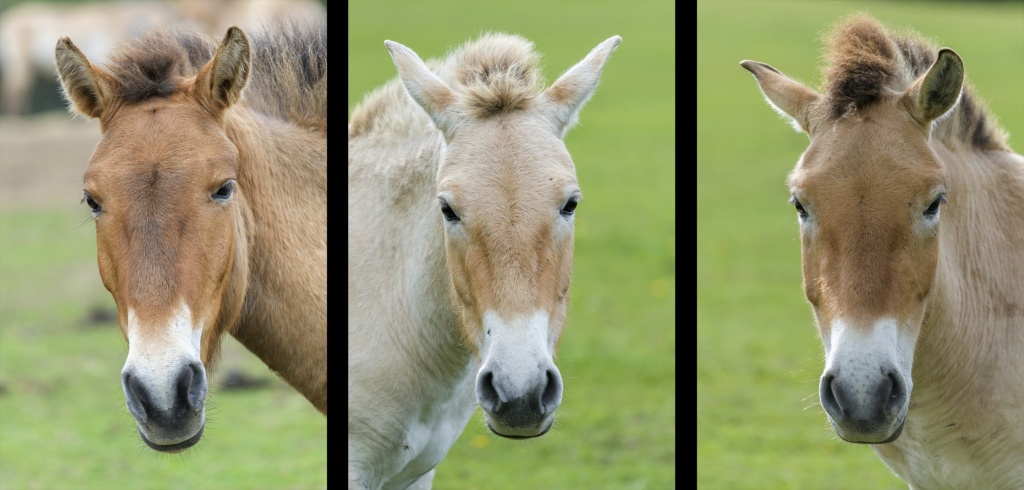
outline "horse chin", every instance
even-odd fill
[[[525,433],[527,434],[503,434],[494,428],[488,420],[487,423],[488,428],[492,433],[505,438],[517,440],[522,439],[527,439],[539,437],[545,435],[549,431],[553,424],[553,420],[551,420],[544,429],[537,433],[533,434]],[[525,430],[520,432],[526,432]]]
[[[857,440],[845,437],[839,430],[836,430],[836,434],[842,439],[847,442],[859,444],[888,444],[898,439],[901,434],[905,424],[905,420],[903,419],[887,439],[879,441],[877,440],[869,440],[866,438],[862,437]]]
[[[141,438],[150,448],[160,452],[171,453],[179,453],[195,445],[202,437],[205,427],[205,422],[193,436],[183,441],[177,443],[164,445],[157,444],[149,440],[141,430],[138,431]]]

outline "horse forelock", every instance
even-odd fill
[[[543,87],[544,81],[539,69],[540,55],[533,51],[533,44],[525,38],[509,34],[491,33],[462,45],[452,51],[444,58],[427,60],[426,65],[458,95],[457,103],[465,109],[465,116],[478,120],[520,109],[528,109]],[[404,135],[432,131],[425,112],[412,101],[398,77],[369,93],[352,111],[349,127],[350,137],[376,132]]]
[[[462,46],[450,54],[440,67],[441,75],[457,93],[461,103],[474,118],[483,118],[509,111],[529,108],[532,101],[542,88],[544,81],[539,69],[540,55],[533,51],[533,43],[520,36],[492,32]]]
[[[827,40],[828,49],[825,86],[826,103],[831,117],[838,118],[845,114],[851,105],[861,106],[875,101],[887,86],[901,84],[896,79],[906,67],[899,62],[895,44],[882,26],[865,16],[854,16],[844,23],[838,25]],[[908,85],[912,78],[908,76],[903,85]]]
[[[156,97],[166,97],[183,88],[183,80],[195,76],[205,63],[211,59],[217,47],[216,43],[198,33],[183,30],[154,30],[127,43],[123,48],[112,55],[109,67],[111,74],[117,82],[115,95],[122,103],[133,103]]]
[[[903,92],[919,77],[927,72],[935,60],[938,49],[934,44],[914,34],[895,34],[866,14],[856,14],[839,23],[826,36],[826,66],[824,70],[824,99],[817,108],[818,116],[826,120],[835,120],[851,112],[876,102],[889,91]],[[953,110],[952,116],[938,121],[935,130],[940,138],[959,141],[980,150],[1008,150],[1005,133],[989,120],[984,107],[965,83],[960,102]]]

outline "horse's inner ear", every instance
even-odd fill
[[[248,78],[250,70],[250,48],[248,40],[244,33],[239,28],[232,26],[228,30],[214,57],[201,71],[197,78],[198,93],[202,103],[207,107],[216,111],[223,111],[239,100]]]
[[[71,110],[91,118],[99,118],[104,110],[104,81],[112,84],[112,79],[105,72],[93,67],[83,53],[66,37],[62,37],[58,42],[55,49],[56,66],[64,96],[71,104]]]
[[[395,64],[402,82],[410,96],[418,105],[424,109],[444,135],[449,141],[457,125],[458,115],[454,109],[457,97],[453,91],[429,69],[418,55],[411,49],[397,42],[386,40],[385,45]]]
[[[952,49],[944,48],[939,51],[935,61],[926,74],[913,83],[906,93],[911,98],[915,118],[924,123],[929,123],[938,118],[953,108],[959,100],[962,90],[964,75],[964,68],[962,60]]]
[[[810,113],[811,109],[821,97],[818,93],[802,84],[786,76],[768,64],[755,61],[745,60],[739,64],[754,75],[761,90],[769,104],[777,113],[790,120],[795,130],[810,135]]]
[[[579,112],[595,90],[600,78],[604,65],[621,40],[620,36],[613,36],[597,46],[582,60],[568,70],[551,85],[542,95],[545,107],[549,111],[555,125],[557,134],[562,137],[577,121]]]

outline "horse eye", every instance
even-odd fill
[[[86,203],[90,208],[94,214],[99,213],[103,208],[91,197],[92,196],[85,191],[82,201]]]
[[[941,203],[947,202],[946,201],[944,194],[940,194],[929,206],[925,211],[924,214],[927,217],[932,217],[936,216],[939,210]]]
[[[452,210],[450,206],[445,200],[441,199],[440,202],[441,206],[441,210],[445,220],[449,222],[455,222],[460,221],[459,216]]]
[[[572,216],[578,204],[578,199],[574,197],[570,198],[560,212],[561,215],[567,217]]]
[[[224,202],[228,200],[233,194],[235,182],[234,180],[228,180],[218,188],[216,192],[211,196],[213,200],[220,202]]]
[[[794,205],[800,219],[805,219],[808,217],[808,213],[796,197],[792,195],[790,202]]]

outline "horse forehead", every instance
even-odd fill
[[[153,98],[120,107],[113,116],[106,123],[111,128],[117,128],[119,132],[145,132],[148,127],[160,127],[174,134],[180,134],[198,131],[207,131],[219,125],[215,119],[201,106],[185,93],[177,93],[166,97]]]
[[[225,166],[237,159],[237,148],[232,144],[218,124],[196,105],[160,100],[144,102],[119,110],[116,116],[106,124],[101,138],[92,156],[86,175],[87,183],[91,178],[136,177],[142,172],[152,173],[150,181],[156,183],[156,176],[173,176],[177,179],[196,178],[204,175],[202,163]],[[229,171],[228,168],[206,168],[212,170]]]
[[[929,147],[924,133],[909,124],[886,117],[869,116],[847,121],[841,120],[817,134],[790,176],[790,184],[794,189],[808,193],[819,193],[836,197],[848,195],[861,199],[869,197],[906,197],[928,192],[944,180],[944,172],[941,163]]]
[[[560,152],[544,152],[533,149],[514,149],[507,146],[497,145],[489,148],[480,147],[468,152],[456,152],[448,154],[438,173],[438,190],[451,193],[459,204],[478,210],[490,208],[496,210],[506,210],[513,207],[522,211],[545,209],[568,197],[567,193],[576,189],[578,185],[574,166],[564,146]]]
[[[572,160],[563,142],[547,124],[528,114],[513,114],[468,122],[458,133],[449,144],[447,150],[446,167],[450,168],[454,165],[479,164],[486,165],[500,164],[505,167],[527,170],[560,170],[574,172]]]

